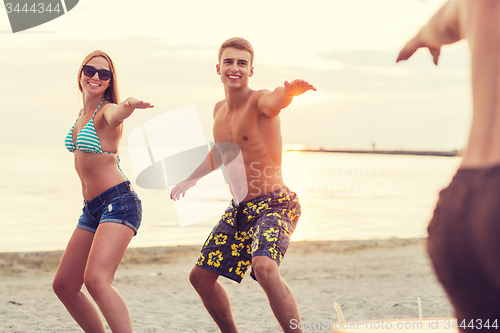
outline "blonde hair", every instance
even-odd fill
[[[86,65],[91,59],[96,57],[100,57],[104,58],[107,62],[110,70],[113,74],[112,73],[111,81],[108,87],[105,92],[105,96],[107,96],[108,100],[113,103],[118,104],[120,103],[117,81],[116,76],[116,70],[113,62],[107,53],[99,50],[96,50],[85,57],[79,69],[78,76],[78,86],[81,93],[84,90],[80,82],[83,69],[83,65]]]
[[[83,65],[85,65],[92,59],[96,57],[102,57],[108,62],[109,69],[112,73],[111,81],[108,87],[105,92],[105,95],[111,103],[120,104],[120,99],[118,89],[116,74],[116,70],[113,62],[107,53],[103,51],[97,50],[91,53],[85,57],[80,67],[78,74],[78,86],[81,93],[83,90],[81,83],[81,77],[83,70]],[[120,136],[119,141],[121,142],[124,127],[122,123],[120,131]],[[117,152],[119,154],[119,146]]]
[[[250,65],[254,64],[253,63],[254,55],[254,51],[252,45],[246,39],[239,37],[232,37],[227,40],[219,47],[218,60],[220,65],[222,54],[224,50],[224,49],[229,48],[229,47],[241,50],[244,50],[249,52],[251,56],[251,61]]]

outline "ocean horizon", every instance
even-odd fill
[[[283,153],[283,176],[288,187],[298,194],[302,207],[302,215],[291,241],[321,241],[427,237],[426,227],[431,217],[440,190],[450,182],[461,161],[461,157],[420,156],[288,151]],[[80,183],[73,166],[73,156],[59,145],[41,145],[35,149],[22,146],[4,145],[0,147],[3,162],[0,166],[0,196],[3,208],[0,215],[4,230],[0,247],[0,252],[22,252],[63,250],[81,213],[82,201]],[[174,246],[179,245],[201,245],[222,214],[223,210],[204,221],[185,227],[180,226],[175,208],[167,190],[149,190],[136,186],[130,163],[127,146],[121,148],[121,168],[131,181],[143,204],[143,222],[137,235],[131,242],[130,247]],[[226,202],[216,198],[214,204],[225,206]]]

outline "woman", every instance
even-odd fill
[[[490,331],[498,328],[500,315],[500,221],[500,33],[500,0],[451,0],[446,2],[413,39],[406,44],[399,54],[398,61],[408,59],[418,48],[429,48],[437,66],[441,46],[467,38],[470,47],[473,108],[473,118],[467,147],[460,168],[450,185],[441,192],[433,217],[429,225],[428,250],[437,275],[444,287],[454,307],[460,330],[466,332]]]
[[[115,69],[112,61],[107,54],[101,51],[94,51],[85,58],[78,72],[78,84],[83,96],[83,107],[80,111],[76,122],[69,132],[65,142],[67,149],[74,154],[75,168],[81,180],[84,203],[83,213],[62,257],[53,284],[53,289],[71,315],[85,332],[106,332],[98,309],[88,296],[81,291],[83,283],[101,311],[113,332],[132,332],[131,320],[125,302],[112,285],[114,274],[132,237],[136,234],[140,224],[142,213],[141,201],[131,188],[130,183],[119,168],[117,152],[119,142],[121,138],[123,121],[131,115],[135,109],[142,109],[154,107],[148,103],[130,97],[119,104]]]

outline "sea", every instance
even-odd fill
[[[283,153],[283,177],[288,187],[298,194],[302,207],[302,214],[291,241],[323,241],[427,237],[426,227],[431,218],[440,190],[448,185],[459,166],[461,158],[454,157],[338,153],[289,151]],[[82,208],[81,186],[73,165],[73,156],[60,145],[0,145],[0,224],[0,252],[22,252],[63,250],[75,227]],[[130,247],[174,246],[181,245],[201,245],[223,212],[191,225],[181,227],[176,209],[166,189],[145,189],[136,185],[126,146],[121,149],[121,167],[132,183],[143,203],[143,221],[138,234],[132,240]],[[219,206],[225,203],[207,193],[207,197]]]

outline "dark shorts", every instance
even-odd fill
[[[287,249],[290,241],[290,237],[294,231],[301,212],[300,204],[297,195],[285,186],[277,191],[246,201],[241,202],[237,207],[233,200],[219,222],[215,226],[204,245],[196,265],[203,268],[217,273],[239,283],[250,266],[252,258],[256,256],[267,256],[280,264]],[[252,271],[251,276],[255,279]]]
[[[136,235],[140,225],[142,217],[142,206],[141,201],[135,192],[131,190],[130,181],[125,181],[105,191],[96,197],[89,201],[84,201],[83,212],[79,219],[77,227],[84,230],[90,231],[95,233],[100,223],[104,223],[108,222],[126,225],[134,230],[134,235]]]
[[[497,320],[496,324],[500,325],[500,166],[490,168],[480,169],[460,169],[448,187],[440,192],[439,199],[432,219],[428,227],[429,237],[427,247],[437,276],[447,293],[455,310],[459,325],[464,322],[468,326],[473,320],[474,329],[468,327],[462,328],[464,332],[491,332],[483,326],[489,321],[490,326]]]

